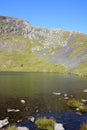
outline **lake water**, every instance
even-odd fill
[[[50,112],[55,113],[67,111],[68,109],[67,104],[66,106],[67,100],[64,99],[64,94],[67,93],[70,99],[72,96],[78,99],[87,99],[87,93],[84,93],[83,90],[86,89],[87,89],[87,79],[85,78],[77,77],[69,75],[59,75],[56,73],[31,73],[13,72],[0,72],[0,118],[5,118],[3,117],[9,116],[11,120],[17,120],[22,119],[28,115],[45,113]],[[19,109],[20,111],[20,112],[13,113],[15,112],[7,112],[8,109]],[[60,96],[54,95],[53,92],[58,92],[62,93]],[[23,104],[19,101],[23,100],[21,99],[25,100],[25,104]]]

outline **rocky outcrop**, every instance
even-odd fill
[[[22,35],[26,38],[36,39],[40,39],[46,37],[48,36],[46,35],[50,32],[49,31],[48,29],[43,29],[35,27],[33,27],[30,23],[26,21],[21,19],[8,17],[2,16],[0,16],[0,33],[4,35],[9,35],[7,34],[16,35]]]
[[[45,38],[45,42],[43,43],[47,44],[51,43],[51,47],[53,43],[53,45],[59,44],[59,45],[63,44],[64,47],[66,43],[62,43],[62,41],[59,43],[56,41],[61,40],[61,39],[64,34],[62,33],[67,32],[61,29],[54,29],[52,30],[44,28],[35,27],[30,24],[30,23],[24,20],[16,18],[1,16],[0,17],[0,33],[4,35],[9,35],[7,34],[14,35],[22,35],[26,38],[35,39],[41,40]],[[70,36],[72,33],[74,32],[70,32]]]

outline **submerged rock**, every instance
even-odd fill
[[[63,98],[66,100],[68,100],[70,98],[66,96],[66,97]]]

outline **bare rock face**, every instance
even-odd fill
[[[21,35],[25,37],[26,38],[40,40],[44,39],[45,41],[43,42],[47,45],[50,44],[51,46],[58,45],[56,44],[60,45],[65,46],[67,41],[65,39],[63,42],[62,38],[64,34],[65,32],[66,34],[66,31],[59,29],[52,29],[52,30],[44,28],[35,27],[33,26],[28,22],[24,20],[18,18],[14,18],[10,17],[0,16],[0,33],[5,36],[6,35],[10,34],[11,35]],[[69,37],[70,36],[75,32],[67,32],[69,33]]]
[[[35,27],[33,26],[28,22],[24,20],[17,18],[10,17],[0,16],[0,33],[4,35],[9,35],[7,34],[14,35],[21,35],[25,37],[26,38],[34,39],[39,40],[46,39],[45,43],[47,44],[51,43],[52,44],[61,44],[65,45],[65,43],[61,41],[62,42],[56,42],[64,35],[62,34],[66,31],[59,29],[54,29],[52,30],[44,28]],[[74,32],[70,32],[70,36],[72,33]]]
[[[9,35],[7,34],[16,35],[22,35],[26,38],[36,39],[40,39],[47,36],[48,31],[49,33],[48,29],[44,29],[33,27],[30,23],[26,21],[21,19],[8,17],[2,16],[0,16],[0,33],[4,35]]]

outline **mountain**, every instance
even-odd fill
[[[37,72],[49,72],[68,73],[72,73],[83,76],[87,76],[87,35],[78,32],[62,30],[63,29],[49,29],[36,27],[32,26],[29,22],[26,21],[21,19],[3,16],[0,16],[0,71],[18,71]]]

